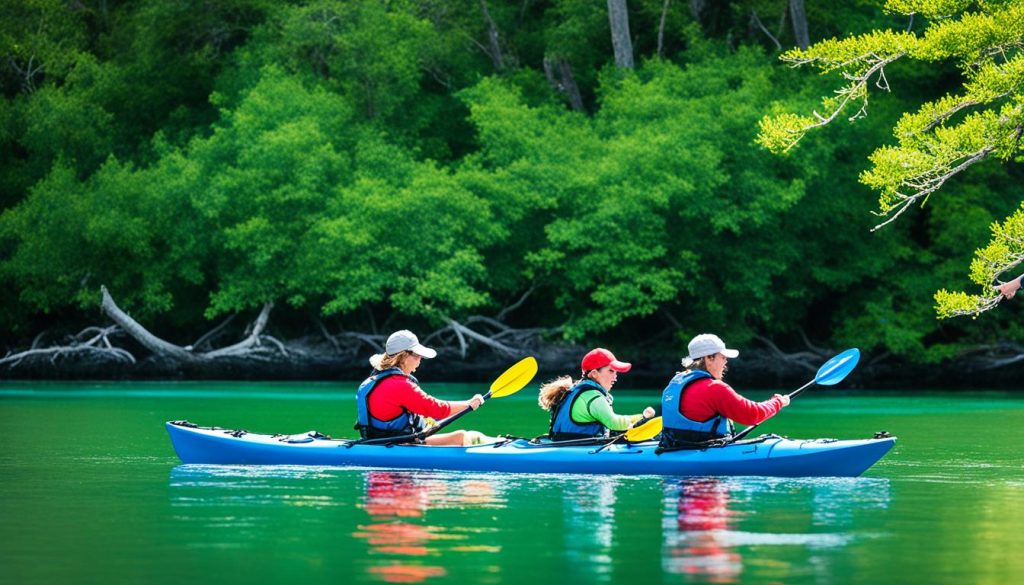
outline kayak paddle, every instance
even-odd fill
[[[646,441],[652,439],[662,431],[663,427],[663,418],[659,416],[640,423],[626,430],[626,432],[618,436],[614,439],[606,443],[598,449],[590,453],[595,454],[600,452],[623,438],[632,443]]]
[[[521,360],[512,366],[502,374],[492,383],[488,392],[482,396],[484,402],[492,398],[501,398],[516,393],[528,384],[538,372],[538,363],[534,357],[530,356]],[[420,432],[398,437],[384,437],[377,439],[358,441],[357,444],[372,444],[405,442],[423,439],[431,436],[473,410],[471,407],[465,409],[437,422],[432,426]]]
[[[639,442],[649,440],[653,438],[663,430],[663,424],[662,417],[658,416],[648,420],[627,430],[624,435],[627,442]]]
[[[821,366],[814,379],[798,389],[788,394],[791,400],[800,394],[806,389],[815,384],[827,386],[834,385],[843,380],[856,366],[859,361],[860,355],[859,349],[851,348],[835,356]],[[740,440],[762,423],[759,423],[748,427],[731,438],[730,443]]]

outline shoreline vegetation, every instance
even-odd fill
[[[732,379],[762,387],[781,379],[798,384],[837,351],[857,346],[866,356],[852,385],[989,388],[1024,379],[1024,299],[1003,300],[994,287],[1024,267],[1023,141],[1024,3],[858,2],[816,7],[799,0],[674,1],[660,0],[270,0],[83,2],[12,2],[0,27],[0,377],[362,378],[366,361],[390,331],[407,328],[443,352],[430,374],[454,380],[485,378],[523,354],[537,355],[544,374],[574,373],[583,349],[603,345],[639,365],[624,385],[658,386],[671,372],[687,339],[711,331],[744,351]]]
[[[104,288],[102,310],[115,324],[89,327],[59,344],[44,345],[40,335],[31,348],[9,352],[0,361],[4,377],[10,379],[169,380],[360,380],[369,371],[368,356],[381,351],[388,335],[379,333],[332,332],[320,321],[318,333],[296,338],[278,338],[266,332],[271,307],[265,307],[253,322],[241,329],[242,340],[230,344],[230,318],[188,346],[178,346],[156,336],[122,311]],[[575,373],[586,346],[549,338],[558,331],[512,328],[496,319],[479,317],[464,324],[453,322],[424,336],[424,342],[438,349],[438,359],[430,362],[430,378],[452,382],[483,382],[516,358],[532,354],[540,360],[542,378]],[[973,356],[962,358],[956,376],[944,369],[910,363],[891,354],[868,356],[846,387],[876,389],[1019,389],[1024,363],[1013,357],[1022,351],[1020,347],[979,348]],[[729,381],[757,388],[786,387],[803,383],[825,361],[838,351],[808,345],[804,351],[785,353],[766,339],[758,339],[752,347],[743,349]],[[638,348],[633,370],[619,385],[622,389],[660,387],[678,370],[679,355],[686,353],[669,345]]]

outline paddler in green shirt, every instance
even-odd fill
[[[617,360],[608,349],[597,348],[586,354],[581,363],[582,377],[574,384],[570,376],[564,376],[543,385],[540,390],[539,403],[542,408],[551,412],[551,423],[548,437],[553,441],[560,441],[608,437],[610,431],[624,431],[640,420],[654,417],[655,411],[651,406],[645,408],[642,414],[628,415],[616,414],[612,407],[613,400],[610,393],[619,373],[629,372],[631,364]]]

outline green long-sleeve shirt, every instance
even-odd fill
[[[573,406],[571,416],[575,422],[580,423],[598,422],[613,431],[623,431],[627,429],[634,423],[642,418],[642,414],[630,415],[620,415],[615,413],[612,407],[600,392],[596,390],[587,390],[580,393]]]

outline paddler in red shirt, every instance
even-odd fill
[[[360,386],[357,392],[357,422],[356,427],[364,438],[375,438],[413,434],[426,428],[426,417],[439,420],[469,408],[476,409],[484,402],[480,393],[465,401],[445,401],[434,398],[422,390],[413,374],[424,358],[430,359],[436,356],[436,351],[421,344],[413,333],[407,330],[394,332],[387,340],[384,353],[372,356],[369,360],[375,371]],[[490,438],[476,431],[457,430],[452,432],[435,434],[425,439],[426,445],[471,445],[489,442]]]
[[[728,348],[718,336],[711,334],[702,334],[693,338],[688,345],[688,356],[681,361],[685,371],[676,374],[663,392],[662,401],[663,430],[661,444],[662,448],[679,448],[733,435],[732,421],[745,425],[757,424],[773,416],[790,402],[789,396],[778,394],[763,402],[754,402],[740,395],[722,380],[727,368],[728,359],[737,357],[739,352]]]

